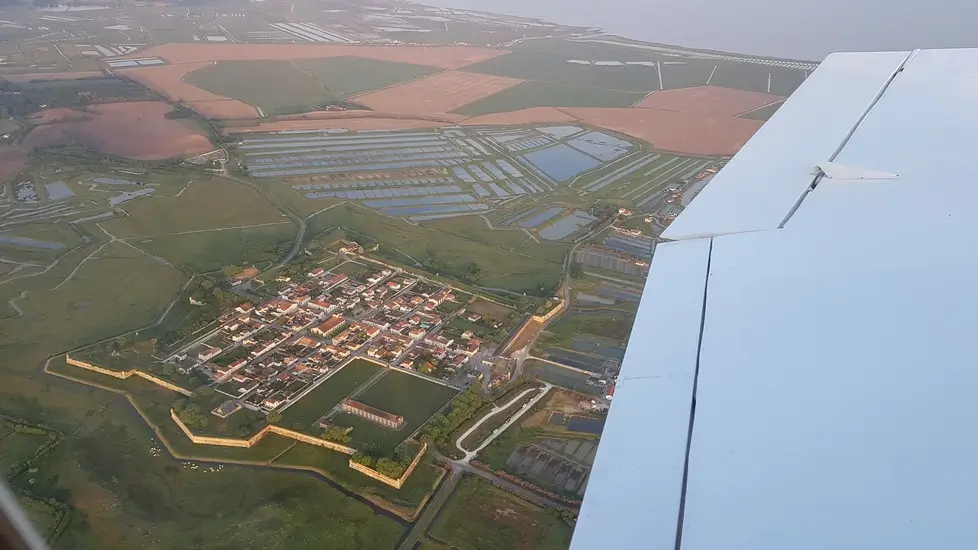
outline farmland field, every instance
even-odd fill
[[[289,61],[267,60],[254,60],[250,61],[219,61],[214,64],[190,73],[185,81],[217,95],[240,100],[259,108],[266,115],[286,114],[305,111],[328,101],[328,95],[321,85],[308,74],[300,70]]]
[[[391,548],[403,531],[401,525],[386,516],[374,514],[369,506],[312,477],[287,472],[205,464],[193,469],[164,453],[155,456],[150,449],[159,446],[149,429],[133,416],[115,407],[109,412],[122,422],[98,419],[78,434],[73,445],[60,447],[43,463],[32,490],[70,486],[78,510],[85,515],[89,529],[72,528],[58,546],[66,548],[129,548],[149,532],[166,542],[164,547],[194,548],[217,540],[243,548],[258,546],[272,549],[340,547],[362,549]]]
[[[85,113],[66,108],[48,109],[31,118],[38,126],[29,132],[23,142],[27,149],[35,149],[79,143],[100,153],[113,156],[147,160],[154,159],[184,158],[211,151],[214,147],[198,125],[191,120],[174,120],[165,117],[173,110],[169,104],[157,101],[134,101],[87,106]]]
[[[566,55],[555,55],[526,51],[519,51],[508,55],[488,60],[466,67],[466,71],[504,77],[602,89],[606,89],[637,93],[647,92],[659,88],[658,74],[655,68],[641,65],[619,66],[596,66],[568,63]]]
[[[215,271],[225,266],[241,263],[260,263],[278,257],[272,252],[283,243],[290,246],[295,237],[295,228],[291,223],[283,222],[279,224],[255,228],[205,232],[201,233],[156,236],[148,238],[134,238],[129,241],[152,254],[162,257],[171,263],[183,267],[188,267],[197,272]]]
[[[419,65],[353,57],[337,57],[294,61],[276,60],[236,60],[220,61],[190,73],[185,80],[191,84],[218,95],[243,101],[260,108],[265,115],[291,114],[312,110],[357,94],[391,86],[395,84],[435,73],[438,69]]]
[[[561,550],[569,547],[572,530],[570,526],[548,511],[495,487],[489,482],[474,476],[468,476],[463,479],[442,510],[429,532],[431,537],[452,547],[474,550]]]
[[[315,432],[318,436],[318,431],[310,425],[328,412],[343,399],[380,371],[381,367],[371,362],[363,360],[354,360],[339,371],[332,375],[304,397],[282,412],[282,424],[289,428],[305,432]]]
[[[326,91],[331,100],[342,100],[354,95],[391,86],[398,83],[434,74],[439,69],[422,65],[353,57],[334,57],[336,58],[313,59],[296,61],[295,66],[312,76]]]
[[[185,279],[181,272],[146,256],[120,243],[111,243],[106,245],[98,255],[81,266],[70,278],[45,288],[42,281],[24,280],[40,286],[32,287],[33,292],[17,303],[24,315],[0,321],[0,332],[15,342],[57,342],[65,346],[77,346],[102,336],[115,334],[153,322],[178,292]]]
[[[287,218],[257,193],[241,185],[219,177],[197,176],[178,197],[144,197],[127,205],[128,217],[102,222],[104,227],[118,237],[149,236],[242,226],[287,222]]]
[[[551,106],[556,107],[628,107],[644,98],[646,92],[632,92],[540,81],[527,81],[466,105],[454,111],[455,113],[470,116],[475,116],[512,111],[526,108]]]
[[[477,281],[480,286],[504,288],[516,292],[526,292],[533,295],[548,294],[558,285],[562,268],[562,259],[534,258],[530,249],[518,254],[489,245],[462,239],[393,219],[371,215],[372,210],[345,204],[328,211],[328,217],[336,225],[352,230],[351,238],[357,239],[360,234],[380,242],[379,256],[407,264],[428,262],[437,266],[437,271],[444,275],[461,274],[467,270],[473,260],[484,270],[484,275]]]
[[[19,461],[27,457],[48,440],[46,435],[31,435],[14,432],[7,426],[0,424],[0,471],[5,472],[13,465]]]
[[[338,424],[354,426],[351,434],[355,442],[361,444],[376,442],[385,448],[391,450],[403,441],[451,399],[457,392],[453,389],[407,374],[392,370],[355,400],[389,413],[403,416],[406,424],[399,430],[391,430],[371,421],[347,414],[334,418]]]

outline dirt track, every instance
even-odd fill
[[[784,99],[784,96],[712,86],[697,86],[693,87],[655,92],[633,107],[662,109],[708,117],[732,117]]]
[[[454,71],[448,71],[382,90],[357,96],[353,100],[376,111],[404,114],[442,114],[449,113],[465,105],[494,94],[523,82],[517,79]],[[459,116],[459,120],[464,120],[468,117]]]
[[[711,118],[697,114],[690,114],[654,109],[616,108],[566,108],[562,110],[586,123],[615,131],[649,142],[655,149],[697,156],[733,156],[753,135],[762,125],[762,121],[725,117]]]
[[[233,60],[291,60],[349,56],[415,64],[447,69],[455,69],[510,53],[504,50],[466,46],[388,46],[309,44],[217,44],[173,43],[150,48],[128,57],[133,58],[160,57],[172,64]]]
[[[211,65],[210,61],[186,64],[116,70],[118,74],[128,77],[151,89],[173,101],[185,103],[205,117],[219,119],[243,119],[258,117],[258,112],[254,107],[244,102],[218,95],[188,83],[183,80],[186,75],[194,71]]]
[[[81,72],[40,73],[8,75],[2,75],[3,78],[12,83],[24,83],[36,80],[43,80],[47,81],[56,80],[70,80],[106,76],[100,71],[85,71]]]
[[[229,134],[282,131],[287,130],[310,130],[343,128],[353,131],[433,128],[447,126],[454,123],[411,119],[382,118],[378,117],[366,118],[353,118],[337,117],[335,118],[323,118],[280,120],[247,126],[234,126],[225,128],[222,133]]]
[[[485,115],[467,119],[462,125],[508,125],[565,122],[572,122],[578,119],[557,108],[551,107],[534,107],[510,112]]]
[[[24,147],[31,148],[53,146],[79,142],[88,147],[105,154],[143,160],[161,159],[192,156],[209,151],[214,148],[207,137],[185,120],[170,120],[163,116],[173,108],[169,104],[161,102],[126,102],[91,106],[84,112],[67,109],[54,109],[40,112],[32,121],[40,125],[31,130],[24,140]]]

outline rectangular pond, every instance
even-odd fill
[[[558,145],[524,154],[521,158],[557,182],[566,182],[578,175],[593,169],[601,165],[600,161],[566,145]]]
[[[57,250],[65,248],[63,244],[37,240],[28,238],[12,236],[0,233],[0,245],[5,244],[30,248]]]
[[[532,217],[521,222],[519,225],[524,228],[535,228],[550,220],[555,217],[563,213],[567,210],[562,207],[551,207],[540,212]]]
[[[377,208],[402,207],[420,205],[435,205],[459,203],[472,203],[476,202],[476,198],[470,195],[462,194],[458,195],[431,196],[412,199],[401,199],[375,200],[363,202],[367,206]]]
[[[49,200],[58,200],[75,196],[75,193],[70,189],[66,183],[60,181],[44,185],[48,196]]]
[[[394,216],[403,216],[427,214],[454,213],[462,213],[483,211],[489,209],[487,204],[471,204],[439,205],[404,207],[380,209],[383,213]]]
[[[575,233],[597,219],[582,211],[576,211],[571,215],[563,218],[551,225],[539,231],[540,236],[546,240],[557,240],[562,239]]]
[[[601,434],[605,423],[605,419],[593,419],[577,416],[572,416],[567,424],[567,429],[570,431],[597,434]]]
[[[606,162],[614,160],[622,156],[632,150],[635,146],[630,142],[599,132],[593,131],[573,139],[567,142],[568,145],[593,157]]]

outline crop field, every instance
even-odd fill
[[[344,398],[378,373],[382,368],[372,362],[361,360],[354,360],[325,380],[309,393],[282,412],[282,423],[287,427],[305,432],[319,432],[310,426],[324,415],[329,412]]]
[[[360,402],[392,414],[403,416],[406,424],[399,430],[391,430],[371,421],[348,414],[337,415],[334,419],[337,424],[354,427],[351,433],[354,445],[363,446],[372,442],[379,444],[384,451],[390,452],[422,425],[458,393],[454,389],[407,374],[392,370],[355,399]]]
[[[701,86],[674,90],[667,90],[653,93],[634,106],[638,108],[649,108],[662,109],[681,112],[690,112],[709,117],[731,117],[769,105],[784,99],[783,96],[711,86]]]
[[[85,516],[90,529],[71,529],[60,543],[67,548],[124,548],[151,531],[168,545],[190,548],[200,546],[204,541],[222,541],[245,548],[256,544],[270,548],[296,547],[392,548],[404,529],[390,517],[374,513],[370,506],[313,477],[290,472],[198,463],[192,466],[151,450],[160,448],[151,431],[129,412],[113,408],[110,412],[115,419],[97,418],[77,436],[71,447],[63,446],[40,466],[42,471],[32,489],[71,487],[74,503]],[[333,526],[309,528],[322,520]]]
[[[236,60],[299,60],[349,56],[395,62],[415,64],[446,69],[456,69],[506,54],[503,50],[466,46],[403,46],[394,48],[382,45],[289,44],[215,44],[172,43],[153,47],[139,53],[139,57],[161,57],[171,64]]]
[[[567,63],[568,59],[593,62],[652,63],[646,67],[653,69],[661,61],[662,81],[661,89],[670,89],[711,84],[730,88],[789,96],[807,77],[806,69],[783,66],[770,66],[739,62],[731,59],[702,59],[692,56],[677,54],[668,55],[644,48],[642,44],[629,46],[626,40],[616,44],[585,40],[577,41],[552,39],[527,41],[517,46],[516,51],[535,55],[529,59],[542,66],[549,55],[552,64]],[[623,69],[622,65],[588,66],[582,68],[599,69]],[[492,69],[505,70],[505,64],[492,65]],[[484,63],[470,68],[477,72]],[[523,59],[514,58],[520,61],[519,65],[530,62]],[[770,90],[768,90],[768,77],[770,73]],[[656,80],[655,87],[650,89],[660,89]]]
[[[182,158],[201,154],[215,149],[205,134],[189,120],[175,120],[164,118],[172,109],[171,105],[161,102],[132,102],[90,105],[85,112],[62,108],[43,111],[32,120],[37,126],[25,137],[24,146],[30,149],[70,144],[78,142],[98,152],[114,156],[145,160],[154,159]]]
[[[523,81],[510,78],[455,71],[448,71],[379,91],[356,97],[356,102],[364,105],[375,111],[386,113],[410,114],[423,113],[449,113],[463,106],[517,85]]]
[[[289,221],[278,224],[255,228],[185,234],[160,235],[146,238],[133,237],[129,242],[154,255],[162,257],[174,265],[191,268],[194,272],[208,272],[218,270],[225,266],[243,263],[260,263],[273,259],[274,255],[269,252],[284,243],[291,244],[296,234],[295,228]]]
[[[104,227],[118,237],[154,236],[197,231],[289,222],[286,217],[257,193],[242,185],[220,177],[194,175],[177,197],[144,197],[127,205],[128,217],[102,222]]]
[[[560,56],[528,51],[518,51],[511,54],[491,59],[466,67],[467,71],[497,76],[527,80],[532,80],[602,89],[610,89],[638,93],[646,93],[659,87],[658,73],[655,68],[643,65],[609,66],[597,66],[569,63],[565,55]]]
[[[254,107],[244,102],[207,91],[184,80],[189,74],[212,66],[211,62],[200,62],[177,65],[169,65],[123,69],[119,69],[117,73],[131,79],[173,101],[187,104],[202,116],[212,119],[254,118],[258,113]]]
[[[525,292],[531,295],[548,295],[559,284],[562,262],[530,256],[531,249],[518,254],[481,243],[458,239],[454,236],[408,224],[399,220],[370,217],[367,210],[343,205],[329,211],[334,224],[357,232],[349,236],[365,235],[381,244],[378,252],[381,256],[400,263],[425,262],[437,267],[438,273],[447,276],[461,276],[468,272],[473,261],[485,271],[477,281],[480,286],[503,288],[516,292]]]
[[[198,68],[184,78],[185,82],[219,96],[239,100],[259,108],[264,115],[275,115],[297,113],[322,108],[332,103],[344,100],[354,95],[391,86],[435,73],[438,69],[421,65],[352,57],[336,57],[293,61],[277,60],[221,61]]]
[[[312,78],[325,88],[331,100],[343,100],[355,95],[392,86],[399,83],[424,77],[439,72],[437,68],[418,64],[346,56],[333,58],[300,60],[294,62],[296,67],[312,76]]]
[[[174,268],[164,265],[120,243],[106,244],[98,254],[59,281],[36,281],[32,278],[23,280],[31,285],[28,296],[16,302],[23,315],[0,321],[0,331],[12,342],[19,342],[23,345],[33,342],[56,341],[75,346],[88,342],[100,336],[118,334],[130,328],[149,324],[155,320],[178,292],[185,279],[184,275]],[[119,315],[119,311],[126,311],[126,316]]]
[[[311,76],[287,61],[264,60],[250,60],[248,61],[221,61],[190,73],[184,81],[220,96],[238,99],[258,108],[266,115],[286,114],[305,111],[328,102],[328,95],[320,84]]]
[[[500,113],[536,107],[628,107],[642,100],[647,93],[641,92],[632,92],[540,81],[527,81],[490,96],[470,103],[454,111],[455,113],[470,116],[480,116],[495,113]]]
[[[21,460],[27,457],[39,447],[47,441],[47,436],[43,435],[28,435],[15,432],[7,426],[0,424],[0,471],[7,472],[9,468]]]
[[[475,476],[465,476],[440,512],[429,533],[432,538],[451,547],[464,548],[481,548],[497,550],[561,550],[569,547],[572,530],[570,526],[546,510],[495,487],[489,482]]]

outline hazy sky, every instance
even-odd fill
[[[540,18],[563,24],[601,27],[607,32],[641,40],[746,53],[819,60],[832,51],[851,50],[883,50],[946,47],[978,47],[978,0],[417,0],[425,4],[447,7],[474,9]]]

